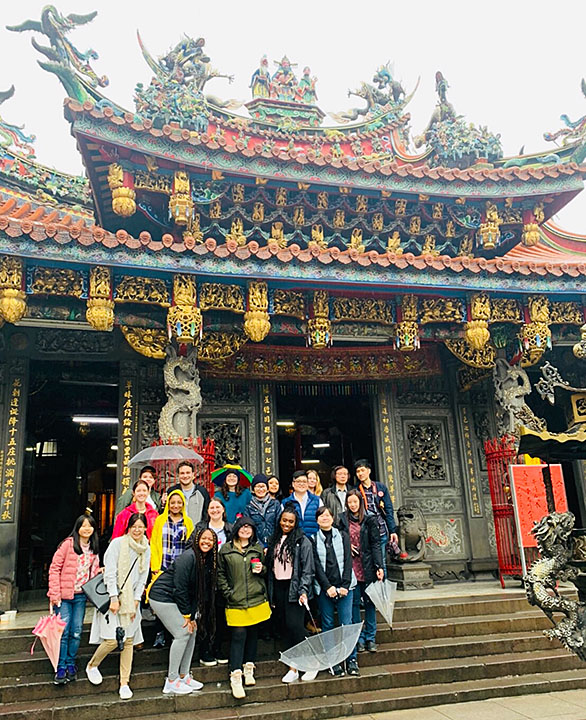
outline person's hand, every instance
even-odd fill
[[[161,495],[161,507],[163,507],[166,505],[167,499],[167,490],[165,490]]]
[[[384,578],[384,570],[381,568],[379,568],[376,572],[376,576],[379,581],[382,581]]]
[[[335,587],[334,586],[330,586],[327,590],[326,592],[328,596],[329,597],[333,599],[334,598],[337,596],[337,591]]]
[[[61,598],[49,602],[49,613],[53,615],[53,609],[55,608],[60,609],[61,603],[62,603]]]
[[[345,597],[348,595],[349,591],[348,589],[342,587],[338,589],[339,594],[341,597]]]
[[[135,600],[135,612],[131,614],[131,622],[135,620],[134,619],[136,615],[137,609],[138,611],[139,601],[137,600]]]
[[[262,562],[259,560],[255,562],[251,562],[251,568],[253,573],[258,574],[262,571]]]
[[[390,536],[389,541],[392,542],[396,543],[398,546],[399,540],[398,535],[395,533],[391,533]]]
[[[119,611],[120,605],[118,598],[113,598],[110,600],[110,604],[109,608],[110,612],[115,615]]]
[[[185,617],[185,621],[182,627],[187,628],[188,632],[191,634],[196,630],[197,626],[196,621]]]
[[[307,600],[308,602],[307,595],[304,593],[302,593],[299,597],[299,604],[303,606],[307,605]]]

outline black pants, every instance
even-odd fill
[[[244,663],[251,662],[255,662],[257,654],[258,636],[258,625],[241,627],[231,627],[230,664],[230,671],[242,669]]]
[[[273,588],[273,599],[275,606],[276,626],[285,630],[283,639],[288,647],[292,647],[305,639],[306,635],[304,624],[305,608],[297,602],[289,602],[288,596],[290,584],[290,580],[275,580]]]

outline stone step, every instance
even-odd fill
[[[380,644],[377,653],[359,653],[360,666],[371,667],[377,665],[393,665],[399,662],[411,662],[456,657],[499,654],[511,652],[526,653],[560,647],[538,632],[519,632],[457,638],[441,638]],[[53,672],[42,649],[33,656],[28,653],[22,653],[5,656],[0,655],[0,686],[9,685],[17,677],[25,675],[30,679],[33,675],[36,680],[52,680]],[[135,652],[133,667],[134,672],[153,670],[166,671],[168,656],[168,649],[156,650],[146,649],[141,652]],[[223,673],[222,666],[214,668],[200,668],[204,675],[201,679],[206,682],[216,679],[216,673]],[[91,656],[92,650],[86,647],[78,654],[79,667],[83,668]],[[118,659],[113,653],[105,659],[102,667],[106,670],[117,667]],[[282,668],[281,663],[273,663],[277,675]],[[269,661],[277,656],[277,649],[268,654]],[[262,667],[270,665],[263,662]]]
[[[308,683],[298,682],[286,687],[280,680],[285,670],[283,665],[272,662],[258,664],[257,686],[251,689],[250,701],[277,702],[283,699],[366,692],[447,683],[534,673],[546,666],[550,672],[581,668],[581,663],[577,657],[562,650],[549,649],[528,653],[505,653],[497,655],[397,663],[390,665],[362,666],[360,677],[332,678],[327,671],[320,674],[316,681]],[[80,680],[56,688],[49,679],[30,678],[0,686],[0,701],[3,705],[3,715],[24,702],[78,702],[81,707],[86,705],[94,694],[105,695],[108,702],[111,696],[116,694],[118,683],[117,668],[104,669],[104,681],[98,690],[80,673]],[[197,695],[202,703],[196,707],[217,708],[235,703],[229,692],[228,670],[226,666],[213,668],[197,668],[193,676],[205,684],[204,690]],[[132,688],[160,696],[166,670],[135,672],[132,677]],[[92,720],[108,720],[108,715],[92,715]]]
[[[63,691],[68,688],[55,688],[55,695],[49,699],[35,700],[29,696],[25,702],[5,703],[1,715],[9,720],[69,720],[74,713],[76,720],[107,720],[122,718],[141,717],[153,720],[175,714],[176,720],[191,718],[196,710],[198,720],[214,720],[253,716],[259,720],[270,720],[283,713],[283,704],[286,700],[288,720],[315,720],[437,704],[483,699],[491,697],[586,687],[586,669],[560,670],[550,665],[547,656],[540,660],[547,663],[548,671],[506,676],[482,676],[442,683],[429,682],[416,686],[410,683],[400,687],[390,681],[396,678],[392,668],[378,674],[368,673],[359,678],[326,678],[310,683],[295,683],[289,686],[261,679],[255,688],[248,688],[246,701],[237,701],[232,698],[227,681],[189,696],[173,697],[165,696],[160,692],[161,682],[156,690],[141,687],[133,680],[134,697],[128,701],[118,700],[116,679],[106,679],[100,688],[89,687],[83,697],[65,697]],[[475,665],[480,669],[487,666],[481,660]]]

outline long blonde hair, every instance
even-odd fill
[[[314,495],[321,496],[323,490],[319,474],[316,470],[311,469],[306,472],[306,476],[309,477],[309,474],[312,473],[316,476],[316,486],[314,490],[310,490]]]

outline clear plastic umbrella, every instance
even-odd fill
[[[388,624],[392,628],[392,622],[396,595],[397,583],[386,579],[383,581],[377,581],[371,584],[366,587],[366,592],[372,602]]]
[[[359,638],[363,623],[357,623],[349,625],[340,626],[328,631],[317,634],[305,639],[300,643],[280,654],[280,661],[297,670],[303,672],[325,670],[345,661],[354,649]]]
[[[132,457],[127,465],[132,468],[141,467],[146,464],[170,462],[186,460],[198,463],[203,463],[204,458],[192,449],[181,445],[171,445],[163,444],[149,447],[142,450]]]

